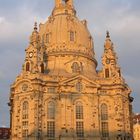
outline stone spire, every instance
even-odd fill
[[[37,22],[35,22],[34,27],[34,29],[30,38],[30,42],[33,46],[37,46],[35,45],[39,44],[40,40],[40,36],[39,35],[37,26]]]
[[[106,33],[106,38],[110,38],[110,34],[108,30]]]
[[[33,31],[30,37],[30,43],[28,47],[25,51],[26,51],[26,57],[25,62],[23,67],[23,71],[27,72],[36,73],[44,73],[44,68],[45,64],[43,56],[44,52],[43,43],[42,45],[43,41],[41,44],[41,41],[37,26],[37,22],[35,22],[34,26]]]
[[[105,50],[109,50],[109,49],[113,50],[113,44],[110,38],[110,34],[108,30],[106,33],[106,38],[104,48]]]
[[[113,65],[115,66],[117,63],[117,58],[116,54],[114,50],[114,45],[111,40],[110,37],[110,35],[108,31],[107,30],[106,37],[106,38],[104,46],[104,51],[103,58],[106,59],[106,63]],[[104,61],[103,64],[104,66]]]
[[[118,59],[114,50],[114,45],[111,40],[110,37],[109,31],[107,31],[106,36],[106,38],[104,46],[104,52],[102,58],[103,69],[104,73],[104,77],[107,78],[115,77],[119,77],[121,76],[120,69],[120,68],[117,63],[117,59]]]

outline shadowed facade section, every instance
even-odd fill
[[[25,61],[23,65],[22,70],[11,87],[10,100],[11,112],[11,128],[12,132],[11,139],[14,140],[67,140],[112,140],[132,140],[132,127],[131,123],[132,115],[132,104],[133,99],[130,95],[131,91],[122,76],[120,68],[117,63],[117,58],[113,44],[110,38],[109,32],[107,32],[104,48],[104,53],[102,57],[102,69],[99,71],[96,70],[97,62],[95,58],[94,45],[92,37],[88,29],[86,20],[80,21],[76,16],[76,12],[74,8],[72,0],[55,0],[55,6],[50,17],[46,23],[40,23],[38,31],[37,23],[35,23],[34,29],[30,37],[29,45],[25,51],[26,55]]]

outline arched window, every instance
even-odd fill
[[[55,106],[54,102],[49,102],[47,106],[47,137],[52,138],[56,137],[55,136]]]
[[[26,101],[24,101],[22,105],[22,136],[24,137],[28,137],[29,129],[28,127],[29,121],[28,122],[29,116],[29,103]]]
[[[48,32],[46,35],[46,43],[49,43],[50,41],[50,36]]]
[[[30,63],[28,61],[26,64],[26,71],[30,71]]]
[[[108,120],[108,109],[106,104],[102,104],[101,107],[101,120]]]
[[[76,119],[83,119],[83,107],[82,102],[77,102],[76,105]]]
[[[50,119],[55,119],[55,104],[53,102],[49,102],[47,108],[47,118]]]
[[[83,72],[83,64],[84,63],[80,62],[80,71]]]
[[[105,78],[109,78],[109,69],[105,69]]]
[[[75,40],[74,33],[73,31],[70,31],[70,41],[74,41]]]
[[[79,71],[79,64],[76,62],[75,61],[72,65],[72,72],[76,73],[77,72]]]
[[[102,137],[104,138],[108,138],[109,136],[108,122],[108,108],[106,104],[102,104],[101,107],[101,123]]]
[[[119,68],[118,73],[120,78],[121,76],[121,72]]]
[[[27,101],[24,101],[23,104],[22,112],[23,110],[23,112],[28,113],[28,110],[29,106]]]
[[[44,73],[44,64],[43,63],[40,65],[41,69],[41,73]]]
[[[76,109],[75,107],[76,113],[76,133],[77,137],[84,137],[84,122],[83,118],[84,120],[83,113],[83,106],[82,102],[77,102],[76,105]]]

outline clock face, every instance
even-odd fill
[[[29,55],[30,59],[33,55],[33,52],[30,52]]]
[[[28,86],[27,84],[23,84],[22,86],[22,90],[25,92],[26,90],[27,92]]]

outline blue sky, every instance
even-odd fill
[[[140,76],[139,72],[140,66],[140,6],[140,0],[74,0],[75,9],[77,10],[77,15],[81,20],[85,18],[88,22],[88,26],[91,33],[94,39],[95,51],[98,62],[98,70],[101,66],[101,58],[103,51],[103,47],[105,38],[106,30],[110,31],[112,41],[114,42],[116,51],[119,59],[119,64],[122,69],[123,76],[131,88],[132,90],[132,95],[135,99],[133,104],[134,112],[140,112]],[[16,76],[20,73],[22,65],[24,61],[25,53],[24,51],[27,46],[29,41],[29,37],[32,31],[33,27],[35,21],[44,23],[47,19],[51,12],[54,6],[54,0],[0,0],[0,126],[9,126],[9,109],[7,105],[9,98],[9,93],[10,85],[14,80]]]

